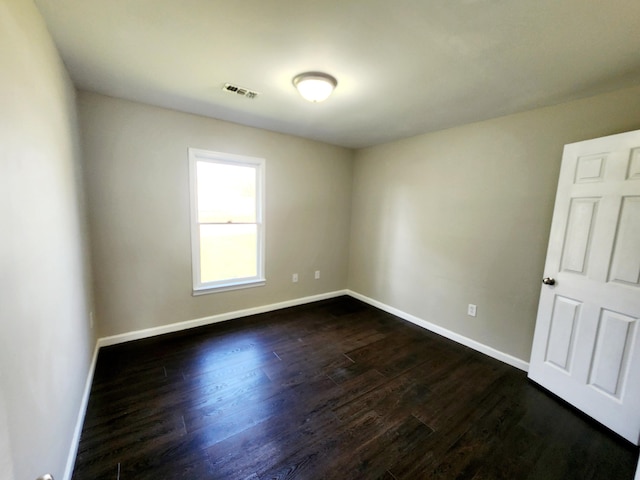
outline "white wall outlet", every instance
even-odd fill
[[[320,279],[320,271],[318,270],[316,270],[314,276],[315,280]]]
[[[468,306],[468,310],[467,312],[469,316],[476,317],[477,306],[474,304],[469,304]]]
[[[292,276],[292,281],[293,283],[297,283],[299,278],[298,279],[298,274],[296,273],[295,272]]]

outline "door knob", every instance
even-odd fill
[[[542,281],[544,285],[555,285],[556,282],[554,278],[548,277],[544,277]]]

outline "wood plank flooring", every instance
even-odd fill
[[[449,479],[632,480],[639,450],[527,381],[525,373],[424,330],[349,297],[342,297],[159,337],[104,348],[100,351],[73,476],[73,480],[216,479],[258,480],[277,479]]]

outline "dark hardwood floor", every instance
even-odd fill
[[[639,450],[527,381],[525,373],[347,297],[343,297],[106,348],[100,351],[73,477],[77,480],[116,479],[227,479],[250,480],[281,479],[449,479],[632,480]]]

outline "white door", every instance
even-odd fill
[[[564,150],[548,249],[529,370],[530,378],[575,406],[636,445],[640,442],[640,130],[567,145]]]

